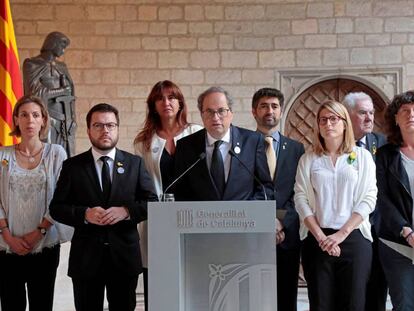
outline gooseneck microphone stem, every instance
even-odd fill
[[[165,194],[169,192],[167,191],[175,184],[185,175],[196,165],[202,160],[205,159],[206,155],[204,151],[203,153],[200,154],[195,162],[190,166],[181,174],[166,188],[162,196],[162,201],[165,201]]]
[[[234,151],[230,149],[229,152],[230,155],[238,160],[239,162],[245,169],[249,174],[249,175],[253,177],[256,182],[261,186],[264,197],[266,201],[268,200],[267,195],[265,188],[263,184],[257,176],[256,178],[256,175],[252,173],[245,163],[238,157]]]

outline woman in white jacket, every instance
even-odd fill
[[[149,172],[153,179],[157,195],[160,196],[174,179],[174,158],[176,143],[178,139],[193,133],[201,129],[201,126],[187,123],[187,107],[182,92],[176,84],[168,80],[156,82],[147,99],[147,115],[143,127],[135,138],[134,143],[135,150],[137,154],[143,157],[147,171]],[[148,310],[148,296],[147,280],[148,276],[147,239],[147,221],[139,223],[139,229],[141,250],[144,272],[145,309]]]
[[[52,198],[63,161],[66,159],[66,152],[60,145],[44,143],[42,139],[47,138],[49,118],[48,113],[40,98],[33,96],[24,96],[17,101],[13,113],[13,130],[10,135],[20,137],[21,141],[17,144],[0,148],[0,290],[1,310],[6,311],[24,311],[28,302],[30,310],[40,310],[51,311],[53,307],[53,302],[56,273],[59,262],[60,244],[71,239],[73,229],[54,221],[51,217],[49,211],[49,204]]]
[[[301,157],[298,167],[295,188],[295,206],[301,220],[301,237],[303,241],[302,262],[307,283],[311,311],[345,310],[350,311],[363,311],[365,304],[365,289],[369,274],[372,254],[371,244],[372,240],[369,219],[369,215],[375,207],[377,193],[375,167],[371,154],[363,148],[356,147],[350,118],[345,107],[340,103],[328,100],[319,107],[316,118],[314,150]]]

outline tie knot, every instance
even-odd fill
[[[219,148],[220,146],[223,142],[222,140],[217,140],[214,144],[215,149],[216,148]]]
[[[271,136],[266,136],[265,139],[266,142],[270,147],[273,143],[273,137]]]
[[[359,139],[356,143],[356,146],[361,147],[363,146],[363,142],[360,140]]]
[[[101,156],[100,159],[103,163],[106,163],[109,159],[109,157],[107,156]]]

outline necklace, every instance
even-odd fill
[[[30,163],[34,163],[36,159],[35,159],[37,155],[39,155],[42,151],[44,147],[44,144],[42,143],[41,147],[38,152],[37,152],[34,154],[30,154],[28,155],[22,151],[20,149],[19,145],[17,145],[17,149],[21,155],[28,159],[29,164]]]

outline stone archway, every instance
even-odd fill
[[[316,112],[320,104],[326,100],[335,100],[341,102],[346,94],[350,92],[364,92],[371,96],[373,100],[375,109],[375,131],[381,132],[383,123],[384,113],[387,103],[375,90],[362,82],[346,78],[335,78],[319,82],[309,87],[299,94],[290,106],[286,116],[284,127],[284,134],[287,136],[303,143],[306,149],[311,148],[313,137],[313,130],[315,123]]]

